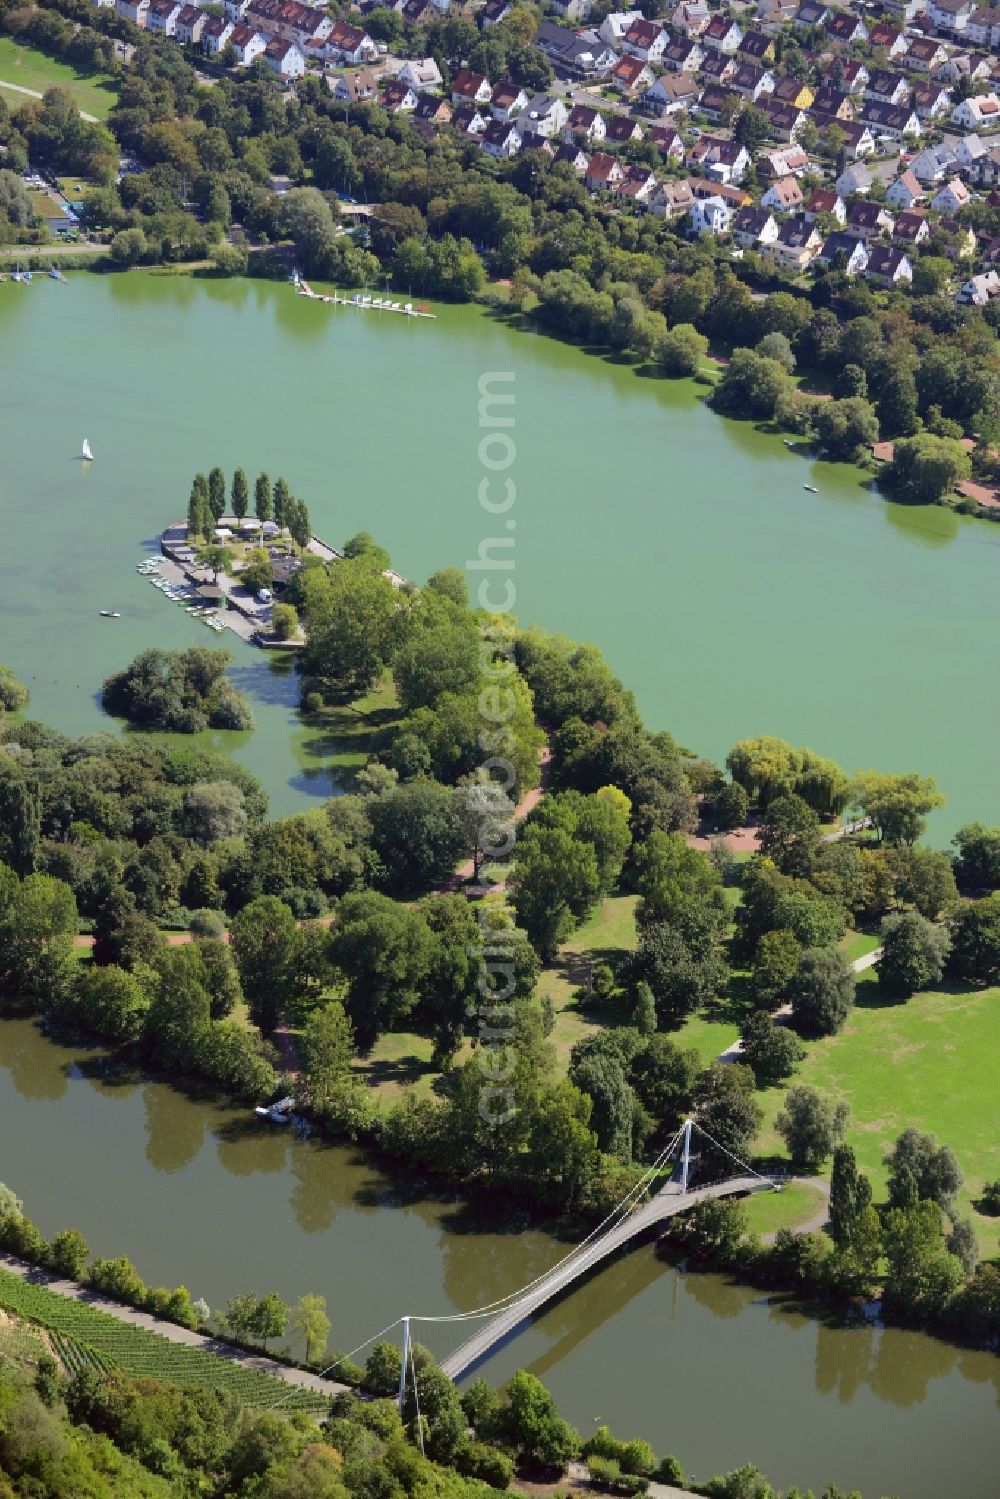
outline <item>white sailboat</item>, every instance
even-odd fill
[[[84,461],[93,461],[93,453],[89,444],[89,440],[85,437],[82,442],[81,456]]]

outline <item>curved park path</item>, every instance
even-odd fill
[[[10,82],[4,79],[0,79],[0,88],[18,93],[34,99],[41,100],[44,96],[41,91]],[[78,113],[83,120],[90,123],[100,123],[98,117],[79,109]]]
[[[152,1332],[175,1344],[206,1352],[250,1370],[272,1376],[292,1386],[312,1391],[330,1398],[347,1389],[345,1385],[323,1378],[306,1370],[292,1367],[260,1353],[247,1351],[222,1339],[198,1333],[96,1294],[76,1282],[53,1275],[23,1260],[0,1253],[0,1268],[62,1297],[86,1304],[110,1315],[120,1321]]]

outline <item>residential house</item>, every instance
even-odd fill
[[[679,72],[683,71],[694,72],[699,69],[705,56],[704,50],[699,41],[689,37],[678,37],[666,45],[661,55],[661,63],[667,69]]]
[[[734,213],[743,207],[750,206],[752,202],[751,195],[745,188],[731,184],[725,184],[714,180],[692,177],[687,179],[695,200],[701,200],[713,197],[719,197],[731,207]]]
[[[845,121],[815,113],[811,117],[822,135],[830,129],[835,129],[842,143],[840,148],[848,160],[856,162],[875,152],[875,138],[869,126],[860,121]]]
[[[770,93],[774,85],[774,78],[771,73],[754,64],[748,63],[739,63],[730,79],[729,85],[734,92],[738,93],[744,98],[754,101],[764,92]]]
[[[759,153],[756,166],[758,178],[763,181],[771,181],[791,175],[801,175],[809,169],[809,160],[807,152],[795,142],[786,146],[769,148]]]
[[[115,6],[116,14],[140,28],[145,29],[147,24],[149,0],[116,0]]]
[[[698,70],[705,85],[714,84],[727,85],[736,71],[737,65],[735,57],[731,55],[717,52],[709,52],[702,60]]]
[[[545,139],[554,137],[560,134],[567,122],[570,113],[562,99],[554,95],[539,93],[531,98],[518,119],[518,127],[522,137],[529,136]]]
[[[686,181],[669,180],[660,183],[649,203],[650,210],[654,215],[668,220],[679,217],[689,212],[695,201],[691,185]]]
[[[985,306],[994,298],[1000,296],[1000,272],[993,269],[972,277],[963,283],[955,300],[964,305]]]
[[[850,95],[829,85],[823,85],[817,90],[811,109],[812,114],[819,114],[841,122],[852,122],[855,117],[855,104]]]
[[[781,212],[791,213],[800,209],[804,201],[804,195],[798,179],[792,175],[774,182],[761,197],[761,206]]]
[[[707,50],[731,54],[737,52],[743,37],[743,29],[727,15],[718,14],[713,16],[706,28],[701,34],[701,42]]]
[[[645,127],[629,115],[619,114],[613,116],[608,123],[606,138],[608,142],[617,145],[623,145],[644,140],[646,132]]]
[[[877,68],[872,71],[865,92],[866,98],[871,101],[899,106],[907,102],[910,94],[910,87],[906,77],[890,70]]]
[[[831,216],[843,226],[846,222],[846,206],[842,198],[833,190],[817,188],[812,191],[803,208],[802,217],[807,222],[813,223],[822,216]]]
[[[522,144],[522,137],[516,124],[510,121],[491,120],[480,136],[482,149],[486,154],[501,159],[509,159],[516,155]]]
[[[930,207],[943,214],[951,214],[956,213],[970,202],[972,198],[971,192],[962,180],[956,176],[942,186],[931,199]]]
[[[866,42],[868,38],[867,28],[862,20],[852,12],[839,11],[831,17],[826,26],[826,32],[828,39],[845,46]]]
[[[502,80],[493,87],[490,105],[490,111],[493,118],[502,121],[508,121],[516,117],[528,104],[528,95],[520,86],[509,80]]]
[[[815,92],[812,85],[791,77],[774,78],[770,93],[780,103],[804,110],[808,110],[815,100]]]
[[[397,3],[394,8],[398,11],[407,27],[417,29],[432,22],[436,19],[436,7],[427,0],[403,0],[402,4]]]
[[[622,40],[622,46],[625,52],[649,64],[657,64],[661,62],[663,53],[670,40],[668,33],[657,23],[641,18],[634,22]]]
[[[379,56],[376,41],[361,28],[353,26],[342,20],[337,20],[326,39],[327,50],[336,50],[340,60],[345,64],[354,65],[375,61]]]
[[[278,38],[273,38],[267,45],[262,55],[270,68],[281,80],[292,81],[302,77],[305,70],[305,59],[302,51],[296,43]]]
[[[485,133],[490,121],[490,116],[486,115],[476,105],[460,105],[452,108],[450,124],[453,130],[477,140]],[[432,95],[422,96],[415,114],[419,111],[421,101],[433,99]]]
[[[741,182],[750,164],[750,153],[738,142],[720,137],[704,136],[688,147],[685,161],[688,167],[700,169],[703,174],[713,180],[727,184],[737,184]]]
[[[932,184],[941,180],[957,165],[953,146],[943,143],[938,145],[926,147],[914,156],[908,168],[922,184]]]
[[[617,158],[602,152],[595,152],[591,159],[584,178],[585,186],[593,193],[612,190],[616,184],[624,180],[625,173],[624,168]]]
[[[837,231],[826,238],[816,258],[819,262],[828,267],[841,266],[847,276],[855,276],[864,271],[868,263],[869,253],[863,241],[844,231]]]
[[[234,27],[229,39],[229,45],[234,49],[238,66],[248,66],[267,49],[267,40],[251,26],[242,24]]]
[[[209,18],[206,12],[192,4],[183,5],[176,19],[174,34],[175,41],[182,45],[194,45],[199,42],[204,26]]]
[[[625,98],[636,98],[645,93],[653,81],[653,73],[647,64],[637,57],[625,56],[620,59],[611,70],[610,81],[613,87]]]
[[[209,55],[217,55],[223,51],[233,30],[233,24],[223,17],[210,16],[202,28],[200,43],[202,50]]]
[[[887,287],[912,282],[912,265],[907,255],[898,247],[876,245],[870,248],[868,263],[864,274],[867,279]]]
[[[846,229],[848,233],[868,243],[884,234],[891,235],[895,222],[893,216],[881,205],[876,201],[862,198],[851,203],[847,211]]]
[[[954,262],[971,258],[977,253],[977,241],[975,232],[971,227],[951,218],[942,218],[933,226],[932,233],[943,240],[943,253]]]
[[[657,125],[651,128],[647,138],[668,160],[683,161],[685,152],[685,146],[682,138],[676,130],[668,126]]]
[[[959,166],[966,169],[972,169],[981,158],[986,154],[987,148],[977,135],[971,134],[957,142],[954,148],[955,152],[955,159]]]
[[[434,125],[442,125],[450,123],[453,119],[454,113],[452,105],[442,97],[427,92],[418,96],[417,104],[413,112],[413,118],[416,122]]]
[[[908,27],[924,14],[926,0],[882,0],[882,12],[896,23]]]
[[[977,7],[973,0],[927,0],[927,15],[935,31],[954,37],[964,36],[969,20]]]
[[[378,77],[370,70],[363,69],[356,71],[328,76],[328,84],[335,100],[349,104],[357,104],[371,102],[376,99],[378,91]]]
[[[598,37],[608,45],[617,50],[621,49],[625,37],[636,21],[644,19],[643,13],[639,10],[611,11],[602,22],[598,30]]]
[[[934,38],[922,37],[911,40],[904,59],[907,70],[925,73],[935,72],[947,59],[948,55],[946,48]]]
[[[774,139],[792,142],[806,123],[809,117],[805,112],[791,105],[785,105],[776,101],[770,96],[765,94],[758,98],[755,107],[767,115],[769,122],[769,133]]]
[[[657,178],[650,168],[641,164],[634,164],[626,168],[623,178],[612,189],[616,197],[632,202],[641,207],[648,207],[657,186]]]
[[[465,69],[460,69],[451,82],[451,102],[456,105],[467,104],[486,104],[491,102],[493,90],[485,76]]]
[[[968,19],[965,29],[965,39],[973,45],[987,47],[995,51],[1000,50],[1000,6],[976,9]]]
[[[985,152],[968,171],[971,180],[980,186],[995,186],[1000,180],[1000,147],[996,147]]]
[[[772,213],[763,208],[749,207],[738,211],[732,221],[732,231],[735,244],[742,249],[754,249],[772,243],[777,239],[779,226]]]
[[[720,236],[728,232],[734,217],[734,210],[720,195],[695,201],[689,212],[689,222],[691,233],[699,236],[709,233]]]
[[[562,133],[565,143],[572,144],[580,137],[593,145],[603,140],[608,132],[604,118],[598,110],[591,107],[577,104],[571,111]]]
[[[411,60],[406,62],[397,75],[397,80],[406,84],[417,92],[439,89],[443,82],[439,67],[433,57],[420,60]]]
[[[820,0],[801,0],[796,13],[794,24],[798,30],[807,30],[820,27],[825,25],[831,14],[830,8]]]
[[[1000,99],[995,92],[984,95],[971,97],[964,100],[953,110],[951,118],[954,123],[967,130],[973,131],[983,128],[1000,124]]]
[[[925,190],[912,168],[906,168],[889,186],[886,192],[886,203],[891,207],[908,210],[921,202],[925,195]]]
[[[334,21],[326,11],[296,0],[253,0],[245,14],[245,24],[251,25],[267,38],[294,42],[303,50],[310,41],[323,44],[334,30]],[[337,56],[336,52],[327,55]]]
[[[912,104],[919,118],[924,121],[947,117],[952,110],[953,102],[951,91],[943,84],[934,81],[914,88],[912,98]]]
[[[902,211],[897,217],[892,237],[894,245],[916,249],[930,236],[930,229],[925,210],[920,209]]]
[[[389,113],[394,115],[412,113],[416,108],[420,95],[408,84],[397,77],[386,83],[380,101],[381,107]]]
[[[765,247],[765,253],[779,266],[798,271],[805,269],[816,257],[823,243],[823,238],[815,223],[800,214],[789,218],[780,225],[777,238]]]
[[[769,33],[779,31],[786,25],[793,23],[798,11],[798,0],[758,0],[756,7],[756,18],[761,29]]]
[[[742,102],[737,94],[723,87],[709,86],[704,89],[698,107],[700,112],[713,123],[718,123],[725,117],[730,117],[739,107]]]
[[[736,49],[736,54],[740,59],[760,65],[769,65],[775,61],[775,47],[773,39],[762,32],[756,31],[748,31],[743,34]]]
[[[868,42],[871,49],[883,52],[891,59],[899,58],[907,52],[907,39],[901,30],[885,22],[878,22],[869,28]]]
[[[171,37],[175,36],[176,30],[176,23],[182,7],[178,0],[150,0],[147,15],[146,29]]]
[[[589,16],[592,7],[591,0],[551,0],[551,7],[556,14],[576,25],[586,20]]]
[[[863,62],[855,58],[836,56],[826,67],[821,75],[822,83],[838,91],[852,95],[864,92],[870,77],[869,71]]]
[[[486,0],[486,3],[478,15],[479,24],[483,30],[488,30],[497,25],[509,15],[512,8],[512,0]]]
[[[535,34],[534,43],[552,62],[558,69],[581,76],[597,78],[607,76],[618,59],[618,55],[612,47],[598,37],[596,40],[575,33],[548,21],[543,21]]]
[[[862,162],[855,162],[844,170],[837,179],[835,184],[838,195],[845,199],[854,194],[864,195],[870,191],[874,180],[872,174]]]
[[[223,9],[226,18],[236,25],[243,21],[251,4],[251,0],[224,0]]]
[[[553,165],[560,164],[569,164],[581,177],[586,173],[590,159],[584,151],[574,145],[564,143],[559,146],[553,159]]]
[[[655,113],[669,115],[696,109],[702,94],[702,89],[690,73],[684,72],[675,74],[663,74],[647,91],[642,100],[643,107]]]
[[[670,18],[670,25],[672,32],[691,37],[698,36],[708,24],[710,16],[707,0],[683,0],[676,7]]]
[[[870,103],[866,101],[861,111],[861,120],[877,135],[894,139],[910,138],[917,139],[921,136],[922,128],[916,112],[907,105],[897,106],[875,103]]]

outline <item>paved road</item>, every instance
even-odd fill
[[[44,97],[43,92],[0,79],[0,87],[32,98],[40,100]],[[80,109],[79,113],[82,119],[91,123],[100,123],[97,117]]]
[[[288,1384],[320,1393],[331,1398],[348,1387],[304,1370],[293,1368],[261,1354],[248,1352],[222,1340],[197,1333],[94,1294],[80,1284],[51,1275],[24,1261],[5,1254],[0,1254],[0,1267],[63,1297],[91,1305],[125,1323],[151,1331],[174,1343],[204,1351],[257,1372],[271,1375]]]
[[[859,973],[875,965],[882,956],[881,946],[851,962],[854,973]],[[743,1051],[743,1039],[738,1039],[717,1056],[716,1061],[726,1063],[737,1060]],[[771,1015],[775,1024],[785,1024],[791,1019],[792,1009],[791,1004],[782,1006]]]

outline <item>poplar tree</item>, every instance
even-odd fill
[[[249,495],[246,473],[239,467],[234,473],[231,490],[231,501],[232,511],[238,520],[242,520],[247,515]]]
[[[208,502],[211,513],[217,524],[225,510],[226,493],[225,476],[220,467],[212,467],[208,477]]]
[[[188,528],[191,536],[209,536],[211,528],[209,524],[210,516],[208,484],[203,474],[197,473],[193,482],[188,508]]]
[[[274,519],[277,525],[282,528],[288,524],[288,515],[291,496],[288,483],[280,476],[275,482],[273,492],[273,499]]]
[[[255,514],[262,523],[272,518],[272,500],[270,479],[266,472],[261,472],[255,481],[254,500]]]

